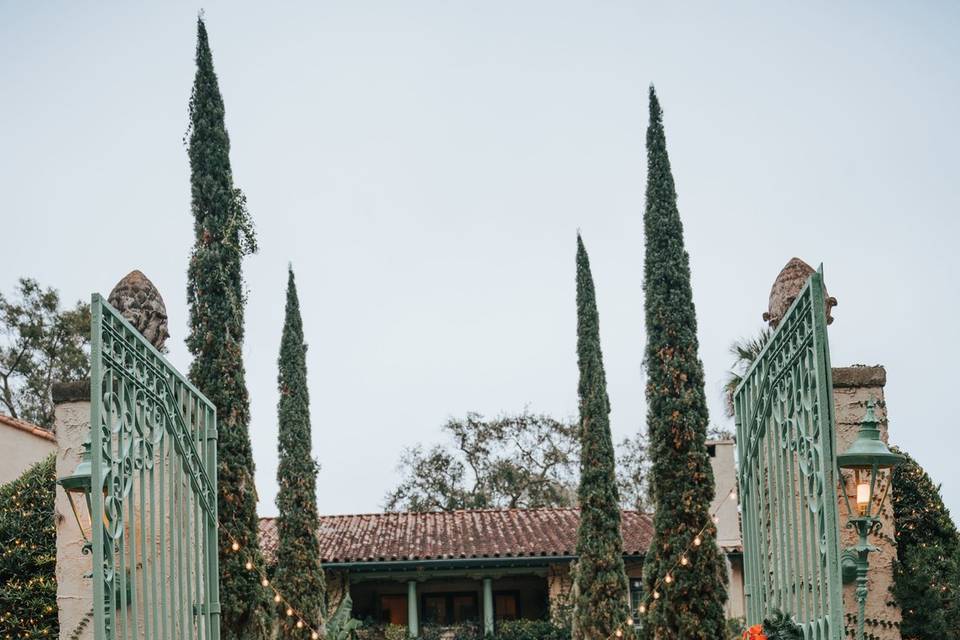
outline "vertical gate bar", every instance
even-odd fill
[[[186,604],[188,608],[184,610],[190,622],[187,626],[186,639],[193,640],[193,581],[190,577],[190,571],[193,563],[190,562],[190,495],[193,491],[189,478],[184,477],[184,490],[180,497],[181,501],[182,516],[180,526],[180,535],[187,540],[183,550],[183,576],[186,583]],[[190,439],[190,428],[193,418],[193,399],[185,393],[184,400],[181,404],[186,406],[183,415],[183,423],[179,427],[185,432],[183,436],[188,440]],[[180,464],[184,466],[184,476],[188,476],[190,472],[190,461],[181,457]]]
[[[779,424],[776,433],[776,445],[782,519],[784,524],[784,537],[783,537],[786,561],[783,588],[785,595],[784,609],[795,615],[796,611],[796,604],[795,599],[796,591],[794,582],[796,573],[794,564],[795,548],[789,544],[792,538],[793,528],[790,516],[790,501],[788,497],[792,490],[787,483],[788,478],[786,448],[788,442],[784,431],[785,424],[789,424],[789,419],[784,423]],[[792,407],[792,399],[789,386],[786,390],[788,407]]]
[[[106,628],[107,624],[105,609],[95,604],[104,602],[104,533],[101,521],[96,515],[103,513],[104,501],[100,488],[104,486],[105,479],[102,474],[103,463],[101,422],[102,418],[102,395],[103,373],[102,358],[103,344],[102,331],[103,312],[99,294],[93,294],[91,301],[91,381],[90,385],[91,404],[90,427],[92,472],[91,509],[92,541],[93,545],[92,560],[92,577],[94,597],[94,634],[97,639],[107,638]]]
[[[150,431],[151,451],[151,467],[148,481],[150,506],[149,513],[149,521],[150,577],[152,624],[153,638],[159,637],[158,595],[157,582],[157,559],[156,518],[156,483],[155,478],[158,467],[162,462],[162,456],[158,463],[158,453],[159,445],[156,432],[158,428],[156,410],[155,406],[151,406],[149,414],[151,427]]]
[[[767,484],[769,528],[769,537],[772,556],[771,589],[775,606],[782,609],[782,600],[779,586],[782,573],[781,567],[782,561],[782,550],[779,543],[780,532],[776,491],[775,471],[773,467],[772,430],[772,421],[767,420],[764,439],[765,469],[765,476]]]
[[[146,398],[144,394],[144,401],[136,404],[135,408],[136,423],[140,427],[139,431],[140,445],[139,451],[141,462],[139,477],[140,515],[139,519],[140,541],[140,554],[139,571],[141,579],[141,600],[143,616],[144,640],[152,640],[152,633],[150,609],[151,604],[148,600],[148,573],[147,564],[148,560],[147,529],[145,521],[147,517],[145,491],[147,487],[147,477],[148,463],[146,459],[148,448],[152,455],[152,449],[148,444],[146,426]]]
[[[202,605],[203,601],[202,582],[203,565],[201,561],[201,547],[200,538],[202,511],[199,494],[193,494],[192,509],[194,526],[192,530],[193,534],[193,546],[195,574],[194,578],[195,588],[195,602]],[[195,399],[197,406],[195,422],[196,426],[191,433],[195,451],[202,451],[202,426],[204,418],[203,406],[199,399]],[[197,634],[197,638],[206,640],[203,623],[206,616],[205,608],[201,608],[200,613],[201,617],[195,617]]]
[[[169,581],[171,622],[171,637],[179,640],[182,636],[182,630],[179,624],[179,602],[176,589],[176,558],[177,552],[176,543],[177,539],[175,526],[176,514],[176,494],[177,460],[175,440],[177,436],[175,422],[171,426],[171,441],[169,451],[170,466],[168,475],[169,491],[168,518],[168,528],[170,552],[169,556]]]
[[[168,573],[167,557],[167,547],[169,543],[167,513],[167,492],[169,457],[169,449],[168,442],[170,438],[169,427],[169,413],[164,406],[163,423],[164,433],[160,443],[161,453],[161,463],[159,479],[159,494],[158,498],[160,531],[160,595],[162,630],[162,637],[166,640],[172,639],[174,634],[172,627],[169,613],[171,604],[168,600],[168,587],[170,580]]]
[[[207,473],[213,484],[212,489],[208,497],[213,513],[208,513],[207,528],[207,541],[208,582],[207,586],[210,601],[212,640],[219,640],[220,636],[219,622],[220,618],[218,536],[218,523],[217,516],[218,508],[217,473],[217,451],[218,431],[216,411],[212,404],[208,409],[208,430],[205,462]]]
[[[789,532],[788,522],[786,517],[785,496],[785,484],[782,464],[781,466],[782,452],[780,445],[780,424],[772,425],[771,441],[775,471],[774,481],[777,488],[777,509],[778,531],[779,535],[778,544],[781,554],[781,573],[779,577],[780,605],[782,610],[787,610],[790,597],[788,586],[790,582],[790,559],[791,551],[787,544]],[[777,402],[782,402],[779,396]]]
[[[803,581],[806,575],[806,550],[800,541],[800,535],[802,509],[798,512],[799,493],[800,495],[798,464],[799,446],[796,421],[792,420],[788,428],[789,450],[790,450],[789,485],[791,489],[791,512],[793,524],[793,547],[797,552],[794,585],[796,595],[795,604],[797,620],[807,621],[808,613],[805,606],[805,597],[803,585]]]
[[[765,553],[768,569],[765,573],[768,592],[768,602],[775,606],[779,606],[775,585],[778,559],[775,541],[775,522],[768,451],[769,447],[768,424],[765,419],[762,428],[761,452],[760,456],[762,467],[764,514],[764,529],[766,546]]]
[[[816,363],[823,383],[820,387],[821,411],[819,415],[823,434],[821,438],[825,454],[822,460],[827,461],[823,466],[823,477],[824,485],[830,493],[824,495],[825,521],[829,523],[838,523],[837,512],[837,501],[834,496],[836,481],[834,476],[835,470],[834,429],[835,421],[832,391],[832,374],[825,317],[826,311],[823,289],[822,264],[817,272],[811,276],[812,283],[811,290],[814,299],[813,316],[820,319],[815,325]],[[830,634],[839,639],[843,631],[842,583],[840,574],[839,535],[838,526],[828,526],[826,531],[827,541],[826,547],[827,553],[829,607],[830,615]]]
[[[129,610],[126,595],[127,591],[125,542],[127,538],[124,530],[126,525],[123,508],[125,503],[129,506],[129,501],[124,501],[123,491],[126,473],[122,453],[126,444],[123,421],[124,404],[126,387],[122,375],[117,375],[114,381],[114,392],[118,400],[116,409],[111,408],[111,425],[119,424],[116,437],[117,449],[114,454],[115,467],[119,476],[119,486],[115,483],[111,490],[120,494],[113,497],[120,502],[117,511],[118,522],[113,529],[118,532],[119,540],[115,538],[113,548],[119,567],[115,581],[114,588],[121,624],[117,627],[121,633],[120,637],[125,640],[130,637],[129,632]],[[122,361],[118,366],[124,366]]]

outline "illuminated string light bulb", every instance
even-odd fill
[[[299,628],[303,628],[304,624],[302,620],[298,620],[296,624],[296,627]]]
[[[263,587],[267,587],[269,585],[269,581],[267,578],[263,578],[261,582],[261,584]]]
[[[639,611],[639,613],[644,614],[646,613],[646,606],[643,604],[641,604],[638,609]]]
[[[685,556],[681,556],[680,560],[680,564],[683,566],[687,566],[688,562],[689,562],[687,557]]]
[[[737,493],[736,489],[732,489],[734,490],[731,490],[730,495],[733,500],[736,500],[737,498]]]
[[[668,584],[672,583],[673,579],[671,574],[669,573],[667,573],[665,577],[665,583]]]
[[[293,615],[293,611],[292,608],[288,607],[286,611],[286,614],[288,617]]]
[[[622,637],[623,633],[621,629],[619,627],[617,630],[616,628],[615,635],[617,637]]]
[[[245,568],[248,570],[252,570],[253,568],[253,566],[252,562],[248,561],[247,561],[245,565]]]
[[[237,551],[239,550],[240,546],[238,542],[236,541],[234,541],[231,545],[231,549],[236,552]]]
[[[279,602],[281,601],[281,597],[279,593],[276,593],[274,596],[274,602],[280,603]]]
[[[634,621],[632,617],[628,617],[626,620],[626,624],[631,627],[634,623]]]
[[[715,515],[712,518],[714,524],[718,524],[719,522],[719,516]]]
[[[653,592],[653,596],[655,600],[659,599],[660,597],[659,591],[654,590],[656,591]]]
[[[699,535],[694,538],[693,543],[696,546],[700,546],[702,542],[702,541]]]
[[[314,630],[311,634],[311,639],[314,640],[318,640],[319,636],[317,632],[315,631]]]

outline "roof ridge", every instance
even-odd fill
[[[580,507],[537,507],[529,508],[516,507],[512,508],[493,508],[461,509],[445,511],[397,511],[365,512],[341,514],[319,514],[318,517],[322,519],[332,519],[378,517],[395,517],[414,516],[418,517],[439,516],[453,516],[457,514],[502,513],[561,512],[580,512]],[[654,513],[632,509],[621,509],[622,514],[635,514],[652,517]],[[275,520],[280,516],[259,516],[259,521]]]

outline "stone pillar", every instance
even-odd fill
[[[417,585],[415,580],[411,580],[407,582],[408,592],[408,631],[409,637],[414,638],[419,637]]]
[[[494,607],[492,587],[492,578],[487,577],[483,579],[483,627],[484,635],[492,635],[494,631]]]
[[[63,489],[58,485],[56,489],[55,510],[56,532],[56,565],[57,599],[61,640],[76,638],[80,640],[89,640],[93,638],[92,604],[93,600],[92,580],[86,576],[92,572],[91,556],[82,554],[84,542],[83,534],[79,528],[68,498]],[[57,436],[56,471],[57,477],[62,477],[73,473],[81,459],[82,443],[89,436],[90,424],[89,380],[78,383],[56,384],[53,388],[53,397],[55,404],[55,428]],[[89,527],[89,515],[84,508],[81,517],[85,518],[84,525]]]
[[[871,398],[877,402],[875,412],[878,419],[881,439],[888,442],[888,429],[887,408],[884,400],[885,370],[882,366],[855,366],[832,369],[836,427],[835,447],[838,454],[844,452],[856,438],[860,423],[866,412],[866,404]],[[899,625],[901,621],[901,613],[889,593],[893,578],[893,565],[897,557],[894,521],[889,492],[879,516],[883,526],[880,532],[870,536],[870,542],[879,549],[869,554],[868,593],[866,603],[865,629],[867,636],[881,640],[900,640]],[[854,581],[844,585],[843,601],[846,627],[851,630],[856,628],[857,605]],[[841,533],[840,540],[842,550],[857,544],[857,534],[845,526],[849,514],[842,494],[838,499],[838,511]],[[891,479],[887,476],[878,481],[877,499]],[[851,496],[854,489],[850,486]]]

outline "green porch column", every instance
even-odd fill
[[[417,585],[415,580],[411,580],[407,582],[408,590],[408,631],[409,637],[414,638],[419,637],[418,611],[417,600]]]
[[[494,607],[492,589],[492,578],[487,577],[483,579],[483,625],[484,635],[492,635],[494,632]]]

